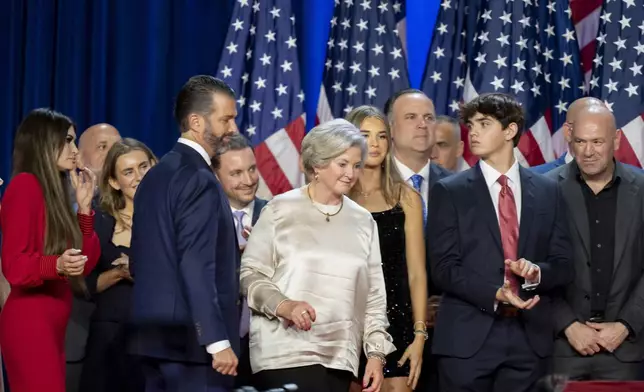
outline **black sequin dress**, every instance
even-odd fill
[[[405,234],[404,228],[405,224],[405,215],[403,209],[398,204],[392,209],[371,214],[377,223],[379,235],[382,264],[387,294],[387,313],[390,326],[387,331],[392,337],[397,350],[387,356],[384,371],[384,378],[401,377],[408,377],[410,370],[408,360],[402,367],[398,367],[398,362],[408,346],[414,341],[413,316],[406,257]],[[361,378],[363,373],[366,359],[363,355],[361,366]]]

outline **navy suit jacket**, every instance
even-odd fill
[[[429,203],[431,199],[431,194],[434,184],[440,180],[447,177],[453,173],[438,165],[430,162],[430,172],[428,184],[428,194],[425,196]],[[442,295],[440,291],[431,281],[431,271],[430,256],[428,251],[429,247],[428,227],[431,223],[428,218],[425,229],[426,262],[426,268],[428,288],[428,296]]]
[[[201,155],[189,146],[179,143],[145,175],[136,192],[131,247],[131,269],[135,282],[133,289],[131,320],[135,327],[129,348],[135,354],[172,361],[209,363],[213,360],[206,350],[206,345],[227,339],[238,356],[239,354],[239,267],[240,257],[232,214],[227,198],[213,172]]]
[[[264,206],[268,203],[268,201],[255,197],[253,210],[252,221],[252,222],[253,227],[256,223]]]
[[[430,255],[433,282],[444,292],[438,312],[434,334],[433,350],[434,354],[463,358],[470,358],[480,350],[493,324],[495,316],[494,304],[497,290],[502,285],[504,277],[504,260],[498,219],[488,188],[478,163],[472,168],[439,181],[432,190],[432,197],[429,207],[429,221]],[[551,354],[553,345],[553,334],[551,298],[559,289],[573,281],[570,240],[566,215],[566,205],[556,182],[543,176],[535,174],[524,168],[520,168],[522,195],[518,256],[538,264],[541,269],[541,282],[535,291],[528,293],[522,291],[521,295],[527,297],[539,294],[542,300],[532,309],[521,314],[531,347],[541,358]]]

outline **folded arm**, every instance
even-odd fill
[[[432,189],[431,201],[428,207],[428,239],[432,277],[433,281],[440,290],[469,303],[488,313],[493,314],[497,291],[501,286],[486,282],[480,275],[473,270],[463,266],[460,249],[458,221],[456,209],[449,191],[442,182],[438,182]]]

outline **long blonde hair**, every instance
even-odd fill
[[[401,199],[403,189],[407,186],[401,175],[396,168],[392,152],[393,148],[391,134],[388,122],[383,112],[373,106],[367,105],[363,105],[354,109],[346,115],[345,119],[360,129],[361,124],[368,118],[374,118],[380,120],[384,125],[388,146],[388,150],[381,166],[382,170],[381,180],[381,189],[384,198],[387,203],[393,206],[399,203]],[[349,196],[354,200],[360,190],[359,180],[352,190]]]

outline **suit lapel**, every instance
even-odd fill
[[[621,164],[617,163],[616,169],[621,178],[622,183],[619,186],[617,200],[617,207],[615,219],[615,242],[614,265],[613,272],[617,271],[617,267],[621,260],[631,230],[631,226],[635,220],[639,215],[637,206],[638,202],[637,196],[639,191],[639,186],[635,184],[633,175],[625,168]]]
[[[251,223],[253,227],[255,225],[258,219],[263,208],[267,203],[265,200],[256,197],[254,201],[255,201],[252,213],[253,214]]]
[[[468,178],[472,191],[473,198],[476,202],[477,215],[479,215],[486,223],[495,243],[501,252],[503,251],[498,220],[493,202],[491,198],[490,193],[478,163],[475,168],[470,171],[470,177]]]
[[[571,170],[572,165],[568,165],[560,172],[562,192],[568,206],[577,230],[585,249],[587,258],[590,259],[590,239],[589,226],[585,200],[580,185]]]
[[[534,186],[532,182],[532,174],[527,170],[519,167],[521,187],[521,201],[522,199],[519,234],[519,241],[518,254],[520,258],[525,252],[525,247],[529,237],[534,214],[534,202],[535,198],[534,193]]]

